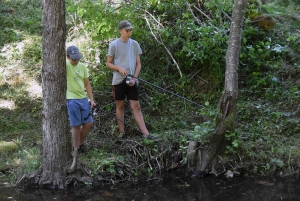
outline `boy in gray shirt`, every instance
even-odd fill
[[[108,53],[106,64],[107,68],[113,70],[113,77],[112,81],[114,98],[116,102],[116,116],[118,120],[118,124],[120,135],[118,140],[125,140],[126,136],[124,132],[124,110],[125,96],[129,101],[133,114],[134,118],[145,138],[152,139],[152,137],[146,127],[143,116],[141,112],[141,107],[138,98],[138,80],[135,78],[138,78],[141,68],[140,54],[142,54],[142,51],[138,42],[130,38],[132,33],[132,26],[130,22],[126,20],[124,20],[119,23],[120,38],[116,39],[110,43]],[[126,81],[127,75],[133,75],[132,79]]]

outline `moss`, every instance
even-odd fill
[[[12,142],[0,141],[0,153],[9,154],[13,153],[18,149],[18,145],[14,142]]]
[[[265,31],[268,31],[275,27],[276,23],[273,19],[272,17],[268,16],[260,15],[262,16],[259,16],[255,17],[253,21],[255,25],[256,25],[261,28]]]

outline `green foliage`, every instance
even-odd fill
[[[209,142],[210,138],[214,133],[214,124],[210,121],[206,121],[208,122],[204,122],[199,125],[195,125],[194,129],[194,133],[193,140],[198,141],[204,143]]]
[[[186,124],[186,123],[182,118],[182,116],[178,115],[174,116],[166,117],[165,116],[156,118],[155,121],[153,121],[152,122],[150,127],[151,127],[152,132],[157,133],[158,133],[163,130],[173,130],[174,128],[178,129],[182,129],[190,127]],[[149,120],[147,119],[151,117],[145,117],[146,121],[148,120],[149,123],[150,119]],[[152,121],[154,119],[152,117]]]
[[[88,154],[83,156],[85,161],[86,161],[87,165],[91,172],[91,175],[96,177],[101,175],[99,174],[101,173],[107,171],[114,175],[117,173],[115,167],[115,163],[119,161],[117,160],[121,160],[122,162],[122,157],[108,153],[104,150],[101,150],[96,148],[88,152]]]
[[[166,94],[162,94],[158,93],[153,96],[151,97],[150,98],[151,103],[150,101],[149,103],[150,106],[154,112],[158,112],[160,114],[164,112],[160,109],[164,107],[162,107],[165,102],[167,101],[168,97]]]
[[[8,43],[24,39],[27,34],[41,34],[42,4],[41,0],[16,0],[10,1],[1,2],[1,6],[0,11],[1,18],[0,29],[4,31],[0,31],[0,47]]]
[[[299,143],[298,135],[299,121],[292,118],[294,113],[285,112],[278,109],[274,105],[270,105],[270,103],[265,103],[262,101],[254,100],[256,101],[247,101],[248,104],[238,105],[238,114],[237,118],[239,122],[243,122],[243,124],[236,132],[240,133],[239,144],[243,144],[243,149],[245,152],[245,156],[249,157],[253,161],[268,161],[269,165],[281,167],[288,165],[289,166],[295,162],[295,157],[300,153],[295,150],[293,145]],[[289,107],[289,104],[284,106]],[[275,105],[278,105],[276,101]]]
[[[86,30],[90,32],[90,35],[94,41],[102,41],[117,36],[117,25],[118,21],[116,20],[120,14],[116,8],[107,6],[107,4],[100,1],[96,1],[84,0],[86,1],[81,1],[74,4],[70,0],[68,3],[67,11],[81,17],[83,21]]]
[[[284,166],[284,162],[282,160],[274,158],[275,159],[271,159],[271,163],[273,163],[277,166],[281,168]]]
[[[240,55],[241,66],[242,83],[248,86],[251,85],[251,89],[259,93],[264,93],[264,90],[257,90],[265,87],[267,93],[266,97],[271,100],[279,98],[282,93],[281,89],[279,90],[273,90],[280,85],[280,75],[282,75],[283,68],[290,68],[283,66],[291,65],[290,69],[297,68],[299,65],[299,57],[296,53],[300,51],[298,47],[299,35],[293,31],[287,31],[287,29],[292,30],[297,27],[292,24],[299,24],[300,20],[293,17],[294,9],[290,7],[288,8],[284,8],[275,3],[261,4],[252,3],[248,7],[247,13],[250,14],[259,15],[265,11],[265,15],[269,14],[277,22],[276,27],[269,31],[270,34],[256,27],[252,21],[246,20],[243,34],[241,54]],[[290,17],[291,23],[286,23]],[[282,30],[286,30],[284,34],[281,33]]]
[[[75,16],[79,15],[84,25],[84,32],[88,32],[92,39],[100,42],[102,56],[100,60],[106,61],[107,41],[119,36],[117,29],[117,22],[123,19],[129,19],[132,23],[134,28],[132,37],[140,42],[144,53],[142,57],[143,69],[143,75],[149,80],[153,80],[152,75],[157,75],[155,82],[161,86],[172,84],[172,88],[177,92],[185,87],[190,87],[190,91],[187,98],[195,98],[200,101],[204,101],[199,95],[195,97],[203,88],[194,87],[197,80],[188,79],[196,72],[201,72],[201,76],[212,83],[213,87],[220,90],[223,86],[225,67],[225,61],[224,57],[226,52],[230,21],[224,16],[219,14],[222,12],[230,13],[232,8],[232,2],[216,1],[208,1],[202,4],[194,4],[190,1],[189,5],[185,2],[133,1],[129,4],[125,4],[121,3],[117,6],[95,1],[81,1],[75,4],[69,3],[68,10]],[[276,87],[278,83],[276,74],[282,63],[282,57],[288,53],[284,43],[276,38],[269,37],[264,31],[253,25],[252,21],[246,19],[242,39],[242,47],[240,57],[241,64],[240,74],[242,86],[251,85],[253,90],[263,87],[268,88]],[[110,70],[100,68],[101,74],[96,74],[100,71],[96,71],[92,74],[96,86],[105,86],[100,89],[106,91]],[[262,12],[261,7],[264,6],[254,1],[249,4],[247,12],[258,13]],[[291,47],[297,46],[297,35],[290,35],[287,40],[292,42]],[[211,15],[203,16],[197,9],[198,5],[202,11],[206,11]],[[183,73],[183,77],[179,79],[179,75],[178,70]],[[270,99],[274,99],[277,97],[270,94]],[[153,108],[157,107],[158,102],[154,102]],[[200,23],[195,17],[203,19]],[[178,62],[174,63],[173,57]]]
[[[8,171],[7,175],[10,181],[14,183],[18,178],[22,176],[22,174],[31,172],[39,168],[40,164],[40,159],[38,153],[39,149],[37,147],[33,147],[29,148],[29,146],[24,144],[26,144],[26,140],[23,140],[19,138],[12,142],[2,141],[0,141],[0,172],[4,172]],[[1,181],[1,176],[0,179]]]
[[[10,132],[14,132],[25,129],[29,129],[31,127],[32,123],[27,121],[26,119],[28,118],[24,117],[19,117],[17,120],[15,117],[6,115],[8,116],[1,116],[0,119],[0,124],[3,133]],[[27,117],[30,115],[26,115]]]
[[[79,1],[81,2],[69,6],[67,10],[78,14],[82,19],[85,25],[85,29],[89,32],[93,40],[102,41],[118,37],[117,24],[121,19],[127,19],[131,21],[134,27],[133,34],[133,38],[140,42],[143,48],[146,58],[142,58],[145,68],[144,72],[149,75],[155,72],[159,75],[159,80],[163,80],[167,76],[170,81],[170,76],[176,79],[179,74],[176,75],[176,65],[170,56],[172,55],[176,60],[180,62],[179,66],[181,71],[185,74],[189,74],[201,69],[203,75],[208,76],[218,84],[222,83],[224,76],[224,70],[225,63],[224,56],[227,44],[227,36],[223,30],[228,28],[230,23],[226,22],[221,25],[217,22],[213,21],[209,23],[204,22],[203,26],[195,23],[187,6],[186,2],[176,2],[144,1],[133,1],[129,4],[120,4],[117,11],[115,6],[103,3],[90,1]],[[218,9],[223,9],[231,7],[232,3],[227,3],[223,5]],[[210,9],[216,2],[208,3],[204,4]],[[223,26],[220,29],[215,26]],[[194,4],[190,3],[193,9]],[[160,24],[156,19],[160,19]],[[150,62],[147,58],[152,58]],[[169,53],[165,52],[168,48]],[[197,10],[192,11],[197,13]],[[148,66],[153,68],[146,68]]]
[[[25,40],[24,51],[23,49],[22,59],[26,60],[30,60],[32,63],[37,64],[41,64],[42,58],[42,38],[40,37],[33,37],[26,41]]]
[[[226,150],[226,154],[232,153],[236,153],[236,151],[240,146],[241,142],[240,141],[240,135],[236,132],[227,132],[225,135],[226,139],[230,142],[231,142],[231,144],[226,146],[227,152]]]

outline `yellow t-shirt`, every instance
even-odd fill
[[[89,77],[88,69],[87,68],[84,64],[80,62],[75,66],[72,65],[68,59],[66,62],[67,85],[66,98],[67,99],[82,99],[87,97],[87,95],[84,83],[84,79]]]

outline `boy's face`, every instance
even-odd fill
[[[71,65],[75,66],[79,63],[80,59],[72,59],[69,57],[66,58],[70,61]]]
[[[121,38],[125,39],[129,39],[130,38],[132,33],[132,29],[126,29],[128,30],[124,29],[120,29],[119,31],[121,35]]]

